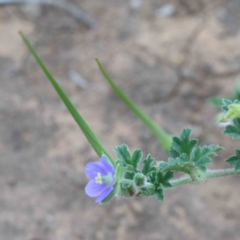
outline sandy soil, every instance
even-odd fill
[[[116,82],[132,100],[171,134],[178,134],[183,127],[192,127],[194,136],[200,138],[202,144],[218,143],[228,149],[215,159],[211,168],[228,167],[223,159],[233,153],[238,144],[220,133],[222,129],[215,125],[215,117],[218,111],[208,104],[208,99],[213,96],[230,94],[240,71],[239,0],[219,1],[191,1],[185,0],[159,1],[155,0],[145,1],[139,9],[130,8],[130,1],[104,0],[93,1],[83,0],[72,0],[77,6],[85,11],[99,23],[95,30],[90,30],[60,9],[42,6],[28,8],[17,6],[0,7],[0,97],[0,156],[0,240],[113,240],[133,239],[144,240],[238,240],[240,235],[240,200],[239,177],[212,180],[200,186],[185,186],[167,191],[163,204],[154,198],[129,199],[121,198],[103,206],[96,205],[93,200],[85,195],[84,188],[88,180],[84,173],[85,163],[98,160],[86,140],[20,39],[18,33],[19,29],[26,34],[48,67],[105,146],[112,154],[112,148],[123,143],[128,144],[131,150],[141,147],[146,156],[149,152],[157,159],[166,160],[167,156],[158,145],[156,139],[113,93],[101,75],[94,60],[97,56]],[[165,3],[169,3],[175,5],[175,15],[168,17],[155,16],[155,10]],[[86,81],[75,82],[79,75]]]

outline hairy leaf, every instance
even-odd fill
[[[211,159],[206,152],[206,155],[204,150],[209,150],[207,149],[208,148],[204,149],[200,147],[197,147],[193,149],[191,159],[195,164],[195,166],[199,169],[203,171],[206,171],[206,165],[210,164]]]
[[[150,154],[148,154],[146,158],[143,160],[143,164],[142,173],[145,175],[149,174],[149,173],[155,169],[156,168],[152,166],[152,165],[154,161],[154,160]]]
[[[160,162],[159,167],[161,172],[162,171],[178,171],[188,173],[190,172],[190,168],[194,167],[194,166],[193,162],[192,164],[188,155],[184,153],[181,156],[174,159],[175,158],[169,158],[167,162]]]
[[[139,165],[142,159],[142,154],[143,156],[141,149],[137,149],[133,152],[132,157],[132,163],[135,169],[138,170]]]
[[[143,156],[141,149],[137,149],[133,151],[132,158],[128,147],[126,144],[122,144],[121,146],[118,146],[113,149],[118,158],[117,164],[118,163],[119,163],[123,166],[124,166],[127,171],[131,171],[135,172],[139,171],[139,166],[142,159],[142,154]]]
[[[221,107],[222,105],[222,97],[214,97],[210,99],[209,102],[210,104],[216,107]]]
[[[153,185],[154,183],[155,188],[151,195],[155,195],[156,196],[158,200],[163,201],[164,199],[164,193],[163,195],[164,188],[167,188],[172,186],[170,182],[169,181],[174,177],[174,173],[170,171],[169,171],[165,174],[159,171],[154,171],[149,174],[149,180]]]
[[[227,112],[229,109],[229,105],[234,104],[239,104],[240,102],[238,99],[234,99],[230,98],[232,99],[222,99],[222,106],[221,107],[223,111]]]
[[[240,118],[237,118],[233,119],[233,121],[234,125],[230,125],[226,126],[225,130],[223,132],[225,135],[230,136],[234,139],[240,139]]]
[[[233,103],[232,100],[226,99],[222,99],[222,110],[227,112],[229,110],[228,105],[232,104]]]
[[[154,190],[153,195],[155,195],[158,200],[160,201],[164,201],[164,193],[163,189],[159,188],[161,189],[158,189]]]
[[[236,155],[230,157],[225,161],[230,165],[231,165],[235,167],[235,170],[239,170],[240,168],[240,150],[236,150]]]
[[[195,167],[202,171],[206,171],[206,165],[207,165],[211,162],[211,158],[217,155],[217,151],[218,152],[224,149],[218,145],[211,144],[213,145],[198,147],[194,147],[190,155],[190,157],[185,153],[184,152],[181,156],[174,159],[173,158],[169,158],[167,162],[160,162],[159,167],[161,172],[162,171],[179,171],[187,173],[190,173],[191,169]]]
[[[190,156],[190,154],[194,146],[195,148],[196,144],[197,146],[198,140],[194,139],[190,139],[191,129],[187,128],[185,129],[183,129],[181,133],[180,138],[175,136],[173,137],[173,141],[171,145],[170,154],[171,156],[175,158],[180,156],[180,155],[184,153]]]
[[[128,165],[132,165],[131,157],[128,146],[125,144],[120,145],[122,146],[118,146],[113,149],[113,150],[117,156],[119,160],[120,163],[124,166]]]

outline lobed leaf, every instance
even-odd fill
[[[240,168],[240,150],[236,150],[236,155],[232,156],[227,159],[226,158],[226,162],[230,165],[234,166],[235,168],[235,170],[239,170]]]
[[[210,164],[210,162],[211,158],[209,157],[208,156],[208,155],[204,153],[203,149],[200,147],[196,147],[198,148],[194,148],[192,152],[191,161],[193,161],[194,162],[196,167],[202,171],[206,172],[206,165]]]
[[[152,165],[154,161],[154,160],[150,154],[146,155],[148,156],[143,160],[143,165],[142,172],[144,175],[148,175],[151,171],[155,170],[155,166],[154,168]]]
[[[128,146],[125,144],[120,145],[122,146],[118,146],[113,149],[113,150],[117,156],[119,160],[123,166],[130,165],[132,165],[131,157]]]
[[[137,170],[139,167],[139,165],[142,159],[143,154],[141,150],[142,149],[138,149],[134,150],[134,151],[132,155],[132,163],[135,169]]]
[[[187,173],[191,173],[190,172],[192,168],[197,168],[202,171],[206,171],[206,165],[210,164],[212,157],[216,156],[218,152],[224,149],[218,145],[212,144],[213,145],[198,147],[194,147],[191,152],[190,157],[185,153],[181,154],[182,155],[176,158],[169,158],[167,162],[160,162],[159,167],[161,172],[162,171],[179,171]]]
[[[170,182],[170,180],[174,177],[174,173],[170,171],[169,171],[165,174],[159,171],[154,171],[149,174],[149,180],[153,185],[154,183],[155,188],[151,195],[155,195],[156,196],[158,200],[163,201],[164,199],[164,188],[167,188],[172,186]]]
[[[164,193],[163,189],[162,190],[161,188],[156,190],[153,192],[153,196],[154,194],[159,201],[164,201]]]
[[[210,99],[209,98],[209,103],[212,105],[216,107],[221,107],[222,105],[222,97],[214,97]]]
[[[226,99],[222,99],[222,105],[223,103],[222,108],[224,111],[228,111],[228,105],[229,105],[233,103],[232,100]]]
[[[240,118],[237,118],[233,119],[233,121],[234,125],[230,125],[226,126],[225,130],[223,131],[223,135],[224,134],[233,138],[234,139],[240,139]]]
[[[180,138],[175,136],[173,137],[173,141],[171,145],[170,154],[171,156],[175,158],[180,156],[180,155],[184,153],[190,156],[190,154],[193,148],[197,145],[198,141],[197,139],[190,139],[191,131],[191,129],[187,128],[185,129],[183,129],[181,133]]]
[[[184,153],[181,156],[174,159],[175,158],[169,158],[167,162],[160,162],[159,167],[161,172],[162,171],[178,171],[188,173],[190,172],[190,168],[194,167],[194,166],[193,162],[192,164],[188,155]]]

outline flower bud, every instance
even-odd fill
[[[223,115],[219,121],[220,122],[226,122],[235,118],[236,118],[240,117],[240,104],[238,103],[231,103],[233,104],[229,104],[228,107],[228,111]]]
[[[145,185],[146,179],[145,175],[141,173],[137,173],[134,178],[134,183],[135,181],[136,186],[141,187],[143,187]]]
[[[127,188],[123,188],[121,189],[122,193],[125,197],[131,197],[135,196],[135,195],[137,191],[136,187],[135,187],[132,185]]]

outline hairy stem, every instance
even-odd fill
[[[213,178],[223,177],[235,175],[240,174],[240,170],[235,171],[235,169],[233,168],[229,169],[224,169],[212,170],[208,170],[204,173],[205,175],[205,179],[207,180]],[[172,186],[172,187],[176,187],[188,184],[195,183],[195,184],[199,182],[194,181],[189,175],[186,175],[178,179],[175,179],[171,181],[170,182]]]
[[[186,175],[178,179],[171,180],[170,182],[172,186],[173,187],[177,187],[179,186],[188,184],[193,183],[193,182],[192,178],[188,175]]]
[[[237,171],[233,168],[229,169],[225,169],[211,170],[207,170],[206,175],[206,177],[207,179],[221,177],[230,176],[240,174],[240,170],[237,170]]]
[[[125,184],[129,184],[131,185],[135,182],[133,180],[129,179],[121,179],[120,182]]]

